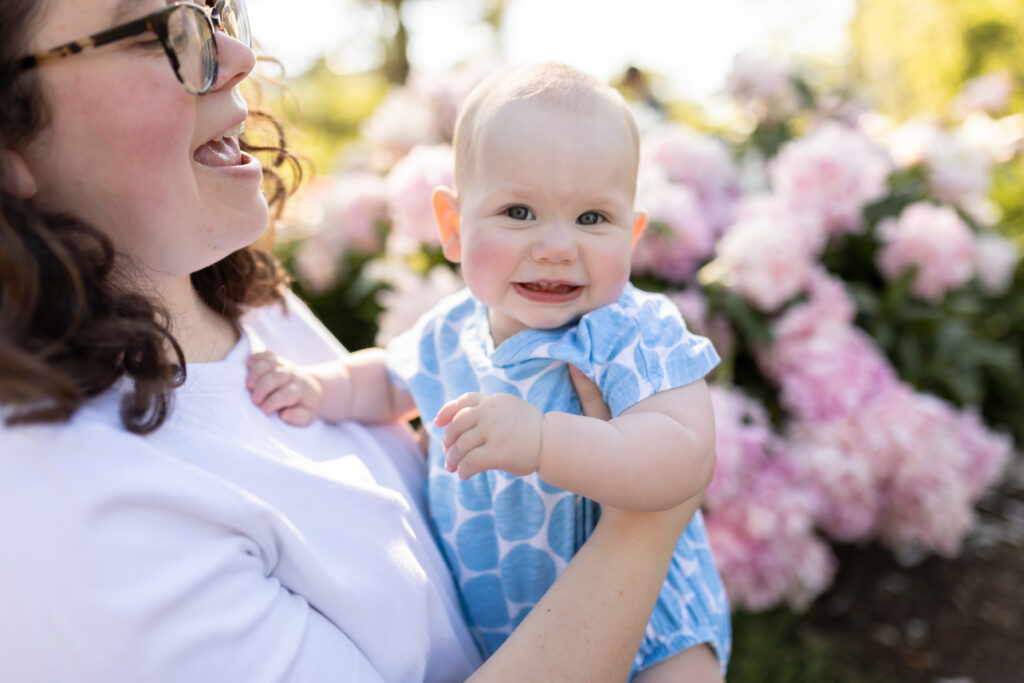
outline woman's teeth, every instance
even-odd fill
[[[218,136],[212,139],[217,143],[226,137],[237,137],[244,133],[245,127],[244,121],[228,129]]]

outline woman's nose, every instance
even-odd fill
[[[256,61],[256,56],[253,50],[246,44],[233,38],[222,31],[216,29],[215,34],[219,64],[217,80],[212,90],[220,90],[226,88],[232,88],[247,77],[255,67]]]

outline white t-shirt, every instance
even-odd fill
[[[452,580],[425,521],[422,497],[424,460],[402,428],[318,423],[299,429],[262,414],[252,403],[244,386],[248,353],[268,348],[300,364],[332,359],[345,352],[302,304],[290,297],[288,316],[271,306],[248,314],[241,341],[224,361],[189,365],[187,384],[176,392],[171,415],[157,432],[144,438],[123,431],[118,415],[118,396],[112,391],[82,408],[68,424],[0,428],[0,681],[190,681],[462,681],[481,661],[462,617]]]

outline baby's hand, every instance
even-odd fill
[[[313,374],[279,357],[269,351],[254,354],[247,359],[248,376],[246,382],[246,388],[250,391],[253,402],[267,415],[278,412],[281,419],[286,423],[297,426],[306,426],[318,416],[323,403],[324,393],[321,383]]]
[[[507,394],[484,395],[477,393],[467,393],[443,406],[435,419],[436,426],[445,428],[443,441],[446,455],[446,469],[451,472],[457,471],[463,480],[485,470],[501,469],[515,475],[525,475],[536,471],[540,468],[542,445],[543,415],[537,408],[520,398]]]

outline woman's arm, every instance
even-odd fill
[[[675,509],[659,513],[629,512],[604,506],[596,529],[562,574],[511,636],[470,680],[477,682],[532,680],[618,682],[626,680],[668,569],[668,564],[679,537],[700,505],[697,495]],[[585,413],[593,417],[609,417],[597,388],[572,367],[571,371]]]
[[[470,680],[476,682],[536,680],[561,681],[621,682],[626,680],[667,572],[670,557],[679,537],[700,505],[696,497],[673,510],[655,513],[632,512],[603,507],[601,519],[593,533],[559,578],[510,637]]]

